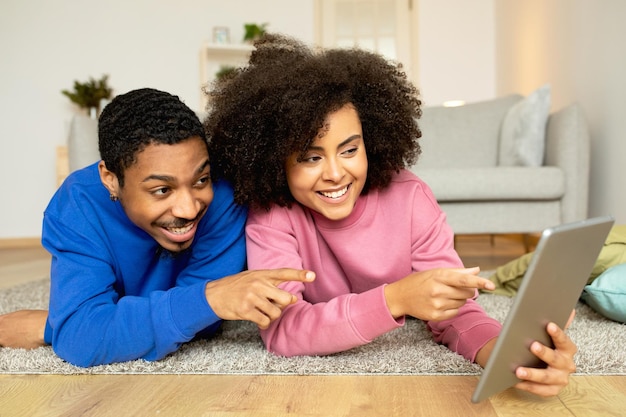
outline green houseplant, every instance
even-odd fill
[[[109,100],[112,96],[113,90],[108,84],[108,75],[104,75],[99,79],[97,80],[91,77],[85,82],[74,81],[73,90],[62,90],[61,92],[82,109],[87,110],[88,114],[95,117],[100,113],[100,103],[102,99]]]
[[[245,23],[244,26],[245,33],[244,34],[244,42],[250,43],[263,35],[266,31],[268,23],[259,24],[251,23]]]
[[[219,68],[220,69],[216,72],[215,77],[218,81],[219,80],[229,75],[235,71],[236,71],[236,67],[228,65],[224,65]]]

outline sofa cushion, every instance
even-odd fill
[[[519,95],[511,95],[491,100],[473,103],[457,107],[446,107],[440,106],[424,107],[422,116],[418,121],[422,134],[420,141],[422,152],[417,163],[417,169],[428,168],[435,168],[484,167],[497,165],[500,130],[505,115],[513,105],[523,98]]]
[[[438,201],[495,201],[518,200],[552,200],[559,199],[563,196],[565,188],[565,181],[563,171],[557,167],[489,167],[487,168],[443,168],[421,169],[416,174],[429,185]]]
[[[544,157],[546,124],[549,114],[551,102],[551,85],[546,84],[512,106],[507,113],[504,119],[501,131],[498,164],[504,166],[542,166]]]

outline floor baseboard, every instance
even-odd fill
[[[0,239],[0,249],[34,248],[41,247],[41,237],[27,237],[25,238],[10,238]]]

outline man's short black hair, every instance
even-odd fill
[[[131,91],[125,94],[115,97],[104,109],[99,119],[98,127],[99,149],[100,155],[108,170],[112,172],[117,176],[120,186],[124,185],[124,170],[136,162],[137,154],[143,150],[148,145],[153,143],[166,144],[176,144],[192,137],[199,137],[207,141],[203,126],[196,114],[176,96],[154,89],[144,88]]]

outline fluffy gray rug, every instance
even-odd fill
[[[0,373],[41,374],[273,374],[360,374],[421,375],[443,374],[452,375],[472,375],[481,373],[481,368],[447,349],[433,342],[430,334],[421,321],[410,319],[403,328],[391,332],[362,347],[330,356],[285,358],[266,353],[255,326],[247,322],[226,322],[220,334],[210,340],[196,341],[185,345],[178,351],[159,361],[151,362],[140,360],[89,368],[75,367],[58,358],[49,346],[29,351],[18,349],[0,348]],[[580,348],[576,360],[578,374],[626,374],[626,326],[611,321],[602,317],[583,304],[578,304],[576,319],[567,332]],[[43,279],[0,291],[0,314],[24,308],[47,308],[49,280]],[[490,315],[503,322],[512,302],[508,297],[482,294],[478,301]]]

